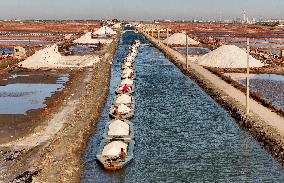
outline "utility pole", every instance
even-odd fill
[[[160,29],[158,27],[158,42],[160,42]]]
[[[246,86],[246,113],[248,116],[250,108],[249,103],[250,92],[249,85],[249,71],[250,73],[249,61],[250,53],[249,38],[247,38],[247,71]]]
[[[188,36],[186,32],[186,68],[188,71]]]
[[[169,31],[167,27],[166,31],[167,29],[167,40],[169,36]],[[168,42],[166,44],[168,47]]]

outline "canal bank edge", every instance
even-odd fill
[[[33,182],[80,182],[83,169],[83,157],[89,139],[95,130],[96,125],[99,120],[108,96],[111,73],[111,65],[120,41],[120,33],[111,45],[107,48],[107,52],[102,60],[93,67],[91,82],[86,87],[86,91],[83,98],[75,112],[74,117],[71,117],[71,121],[57,134],[52,142],[48,147],[44,149],[39,161],[30,168],[34,171],[38,171],[38,174],[33,178]]]
[[[277,121],[283,122],[281,126],[273,125],[269,121],[265,120],[258,113],[252,112],[248,117],[246,114],[246,108],[241,101],[236,100],[234,96],[236,91],[239,95],[241,91],[240,91],[230,85],[230,89],[234,91],[230,93],[225,92],[222,87],[216,85],[216,82],[225,82],[220,78],[210,72],[204,68],[193,63],[189,62],[189,70],[186,69],[185,58],[179,53],[170,48],[144,32],[140,30],[137,31],[142,34],[156,47],[162,52],[164,53],[166,57],[176,65],[184,74],[189,76],[192,79],[217,102],[226,109],[228,110],[232,117],[234,117],[240,126],[251,133],[258,141],[261,145],[270,151],[277,159],[283,165],[284,155],[284,119],[275,113],[271,112],[270,109],[266,108],[267,112],[273,113],[273,114],[277,119]],[[251,99],[251,102],[262,107],[263,109],[262,105]],[[212,82],[212,78],[214,78],[215,82]],[[243,97],[245,98],[245,96],[242,92]],[[228,83],[225,84],[229,85]]]

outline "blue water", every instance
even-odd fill
[[[83,45],[74,45],[76,46],[72,46],[68,49],[71,51],[79,53],[86,53],[95,51],[97,47],[96,45],[89,45],[91,46]]]
[[[250,78],[250,87],[252,91],[255,91],[261,94],[266,98],[272,102],[275,106],[281,109],[284,109],[284,77],[283,75],[273,74],[256,74],[254,77]],[[242,78],[238,80],[240,81],[238,82],[245,86],[246,84],[246,79]],[[245,73],[244,76],[245,78]]]
[[[12,55],[13,53],[13,48],[0,48],[0,54],[1,56],[4,50],[5,54],[6,55],[9,54],[7,55]]]
[[[84,157],[84,171],[81,183],[107,182],[116,183],[172,182],[284,182],[284,172],[277,162],[248,134],[242,131],[231,116],[202,90],[198,85],[189,78],[181,73],[160,51],[153,47],[140,35],[128,32],[123,35],[113,66],[112,79],[110,85],[110,95],[100,121],[97,125],[97,129],[90,141]],[[137,76],[135,92],[136,104],[135,117],[131,120],[134,124],[135,130],[135,143],[134,160],[125,169],[115,172],[109,172],[103,169],[95,158],[105,125],[109,120],[108,113],[114,97],[114,91],[120,80],[121,62],[128,52],[129,43],[138,38],[145,44],[140,48],[136,63],[136,70]]]
[[[0,114],[26,114],[27,110],[43,108],[46,106],[45,102],[46,98],[50,97],[56,92],[64,90],[64,84],[69,80],[67,75],[63,75],[60,76],[55,84],[31,83],[23,83],[9,84],[4,86],[0,86]],[[31,77],[33,76],[21,75],[15,75],[15,74],[8,77],[14,79],[18,77]]]
[[[189,47],[188,49],[188,53],[191,55],[201,55],[209,53],[211,50],[207,48],[203,47]],[[186,54],[186,48],[184,47],[177,47],[176,50],[181,53],[184,54]]]

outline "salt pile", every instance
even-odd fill
[[[112,28],[117,29],[121,28],[121,23],[116,23],[118,24],[114,24],[112,27]]]
[[[123,81],[122,79],[121,85],[125,85],[125,84],[129,86],[132,86],[133,84],[133,80],[128,79],[124,79]]]
[[[93,39],[92,37],[92,33],[90,32],[85,33],[84,35],[77,39],[73,41],[74,43],[85,44],[97,44],[99,43],[104,44],[108,44],[112,43],[113,40],[111,39],[97,38]]]
[[[182,33],[176,33],[174,34],[163,41],[163,43],[171,45],[186,45],[186,34]],[[188,44],[191,45],[198,45],[199,43],[200,42],[196,41],[188,36],[187,35],[188,40]]]
[[[126,94],[121,94],[123,95],[119,95],[116,100],[115,102],[117,105],[120,104],[131,104],[132,100],[131,96],[130,96]]]
[[[125,105],[123,104],[122,104],[118,106],[118,113],[121,114],[126,114],[132,111],[131,110],[131,109]]]
[[[210,67],[229,68],[246,68],[247,66],[247,55],[246,51],[234,45],[223,45],[217,49],[205,55],[200,57],[196,62],[201,65]],[[249,66],[252,67],[263,67],[264,65],[262,62],[250,56],[249,59]]]
[[[113,121],[109,126],[109,128],[108,135],[113,136],[126,136],[130,134],[130,128],[128,124],[120,120],[115,120],[117,121]]]
[[[59,47],[55,44],[38,51],[30,57],[25,60],[24,61],[19,63],[19,67],[20,66],[24,68],[34,69],[45,68],[66,68],[71,67],[69,68],[75,67],[73,68],[82,67],[89,67],[93,65],[99,61],[99,57],[89,56],[63,56],[59,53],[58,48]]]
[[[96,35],[102,35],[100,36],[105,35],[116,35],[117,33],[112,29],[106,26],[104,26],[94,32],[93,34]]]
[[[123,151],[127,153],[127,151],[128,145],[125,143],[121,141],[114,141],[110,143],[105,146],[102,152],[102,155],[105,156],[119,156],[122,148],[125,150]]]

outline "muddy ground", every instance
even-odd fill
[[[27,110],[26,114],[0,114],[0,144],[7,143],[15,140],[25,136],[33,132],[37,126],[41,124],[40,121],[44,121],[44,119],[57,105],[61,104],[66,97],[68,90],[72,89],[71,84],[81,75],[82,71],[70,71],[66,70],[62,71],[21,71],[18,69],[14,69],[9,72],[0,75],[0,86],[4,86],[10,84],[22,83],[37,84],[39,83],[44,84],[55,84],[60,74],[69,74],[69,81],[65,85],[66,90],[63,92],[57,92],[50,97],[46,98],[45,102],[43,103],[47,106],[44,108]],[[20,75],[15,78],[10,78],[8,77],[14,74]],[[31,76],[33,77],[27,77],[24,75]]]
[[[118,37],[114,44],[104,49],[104,58],[92,68],[83,69],[79,71],[73,71],[70,80],[66,85],[64,90],[53,96],[52,99],[47,100],[47,108],[39,110],[35,121],[41,121],[39,125],[34,128],[31,133],[23,138],[4,145],[0,145],[0,182],[8,182],[15,178],[14,181],[21,180],[39,182],[79,182],[83,166],[83,162],[82,158],[89,138],[94,131],[96,124],[99,119],[108,95],[111,66],[111,63],[119,41]],[[58,133],[52,134],[58,131]]]

